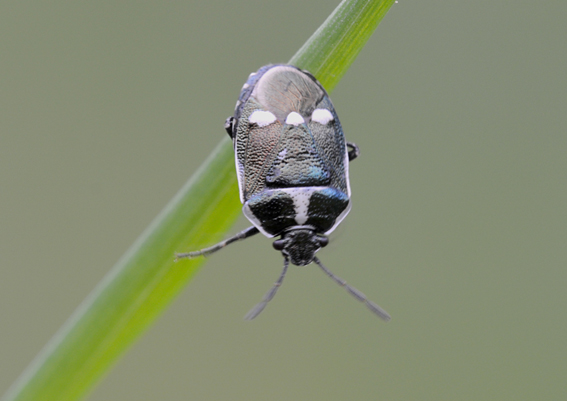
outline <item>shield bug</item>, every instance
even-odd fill
[[[251,74],[242,89],[233,116],[226,119],[225,128],[234,145],[236,169],[243,212],[253,226],[213,246],[198,251],[178,254],[177,258],[190,258],[209,255],[236,241],[245,239],[260,232],[268,237],[280,237],[273,242],[273,247],[283,254],[284,264],[280,277],[260,302],[246,315],[246,319],[254,319],[273,297],[283,281],[290,262],[298,266],[304,266],[314,262],[332,279],[384,320],[391,318],[382,308],[368,300],[366,296],[329,271],[314,254],[329,243],[327,235],[333,231],[350,210],[349,162],[358,157],[359,151],[356,145],[346,141],[336,112],[326,91],[313,75],[292,65],[268,65]]]

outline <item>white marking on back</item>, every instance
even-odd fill
[[[272,124],[275,120],[276,122],[276,116],[272,113],[268,111],[256,110],[250,115],[249,120],[250,123],[256,123],[259,127],[263,127]]]
[[[327,125],[330,121],[334,120],[334,118],[332,114],[329,110],[325,109],[317,109],[313,111],[312,115],[311,120],[319,123],[323,125]]]
[[[327,187],[297,187],[274,190],[275,191],[281,191],[286,193],[294,202],[294,212],[296,213],[295,220],[298,225],[304,225],[307,221],[309,217],[308,214],[309,205],[311,196],[315,193],[325,189]],[[242,191],[241,194],[241,200],[244,204],[243,208],[243,212],[247,219],[264,235],[269,238],[276,236],[274,234],[268,233],[262,225],[263,222],[254,215],[251,210],[247,201],[245,203],[242,197]],[[347,207],[337,218],[333,226],[323,234],[329,234],[334,230],[350,211],[351,203],[349,202]]]
[[[314,191],[313,192],[313,188],[308,188],[302,189],[296,188],[298,189],[292,189],[288,192],[294,203],[294,209],[296,214],[295,219],[298,225],[303,225],[308,219],[308,214],[309,200]]]
[[[289,113],[286,119],[286,124],[297,126],[304,123],[305,122],[303,118],[299,113],[295,112],[290,112],[292,113]]]

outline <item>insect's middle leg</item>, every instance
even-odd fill
[[[347,147],[349,147],[350,148],[348,152],[349,161],[351,161],[355,159],[359,156],[360,152],[359,148],[355,143],[351,142],[346,142]]]

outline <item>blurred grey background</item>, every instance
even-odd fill
[[[241,319],[279,275],[282,260],[266,238],[257,237],[229,248],[211,258],[188,288],[91,394],[90,401],[115,400],[567,400],[567,235],[567,94],[567,3],[522,1],[401,1],[394,5],[332,96],[348,139],[359,144],[362,154],[350,167],[354,208],[319,256],[328,267],[393,314],[393,320],[385,325],[313,267],[293,268],[276,298],[254,323]],[[287,61],[338,4],[338,0],[240,1],[210,0],[163,2],[137,1],[53,2],[5,1],[0,4],[0,393],[4,392],[63,322],[197,168],[225,134],[222,127],[248,74],[264,64]],[[243,217],[233,231],[247,225]]]

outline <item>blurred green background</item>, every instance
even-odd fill
[[[354,208],[319,256],[328,267],[389,311],[394,320],[385,325],[313,267],[292,268],[276,298],[254,323],[241,318],[263,296],[280,272],[282,259],[266,238],[256,237],[212,256],[195,280],[92,393],[89,400],[480,400],[567,400],[567,110],[567,2],[491,1],[402,1],[394,5],[332,96],[348,139],[358,144],[363,154],[350,166]],[[338,1],[206,1],[1,2],[0,12],[0,395],[5,390],[225,135],[223,125],[248,74],[264,64],[287,61],[337,5]],[[234,231],[248,226],[243,217]]]

